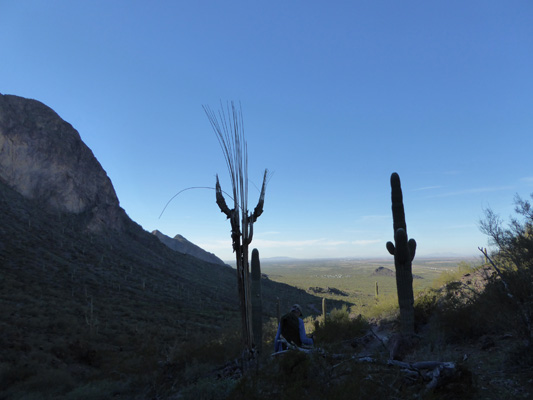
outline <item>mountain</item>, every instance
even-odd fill
[[[9,95],[0,95],[0,346],[2,353],[0,364],[0,398],[37,398],[42,399],[109,398],[126,399],[167,398],[167,390],[195,375],[199,365],[209,368],[213,360],[221,362],[237,356],[240,351],[240,318],[235,271],[170,249],[128,217],[120,205],[110,180],[100,164],[72,126],[60,118],[52,109],[37,101]],[[321,299],[289,286],[262,279],[263,318],[267,326],[276,315],[277,303],[283,311],[297,302],[309,310],[320,305]]]
[[[215,255],[204,250],[198,246],[188,240],[179,234],[172,238],[169,237],[157,230],[155,230],[151,233],[154,235],[164,244],[173,250],[181,253],[190,255],[202,260],[215,264],[226,265],[224,262]]]
[[[28,199],[33,199],[50,210],[86,215],[88,230],[98,231],[105,227],[121,231],[126,217],[124,210],[120,208],[117,196],[108,176],[89,148],[83,143],[78,132],[68,123],[64,121],[50,108],[38,101],[10,95],[0,95],[0,180],[8,185]]]

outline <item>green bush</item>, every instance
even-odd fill
[[[367,316],[370,318],[384,320],[396,320],[399,316],[399,311],[398,298],[396,293],[380,296],[376,301],[375,305],[368,311]]]
[[[319,323],[315,323],[315,332],[314,332],[316,343],[321,346],[325,344],[332,344],[336,342],[344,341],[353,339],[362,334],[368,327],[367,321],[360,315],[356,317],[351,316],[346,305],[344,305],[339,309],[333,309],[327,317],[325,322]]]
[[[489,209],[485,211],[485,220],[480,221],[481,229],[489,238],[489,244],[496,247],[496,251],[490,256],[489,261],[498,272],[499,280],[493,284],[498,287],[500,293],[507,297],[506,302],[510,303],[513,316],[509,322],[514,324],[509,327],[524,337],[531,347],[533,340],[533,326],[531,322],[533,318],[533,208],[530,202],[515,196],[515,209],[516,217],[511,217],[509,225],[505,228],[499,216]]]
[[[428,323],[431,317],[434,313],[437,307],[438,301],[441,295],[439,291],[434,289],[427,289],[417,294],[415,298],[414,306],[415,316],[415,324],[417,327]]]

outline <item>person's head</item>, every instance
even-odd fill
[[[294,304],[291,308],[291,312],[298,314],[299,317],[302,317],[303,315],[302,309],[299,304]]]

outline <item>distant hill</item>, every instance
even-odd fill
[[[385,267],[377,267],[371,275],[372,276],[384,276],[395,277],[395,271]],[[413,274],[413,279],[424,279],[424,278],[418,275]]]
[[[395,277],[395,272],[392,270],[388,268],[384,267],[379,267],[374,270],[374,272],[370,275],[375,276],[388,276]]]
[[[164,244],[173,250],[181,253],[190,255],[205,261],[215,264],[226,265],[222,260],[215,255],[204,250],[198,246],[191,242],[179,234],[172,238],[169,237],[157,230],[155,230],[151,233],[154,235]]]

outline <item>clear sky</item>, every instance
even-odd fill
[[[264,168],[274,172],[267,188],[264,213],[256,223],[253,245],[263,257],[389,257],[384,244],[393,238],[389,180],[392,171],[401,174],[408,232],[418,242],[418,255],[477,255],[477,246],[488,245],[477,224],[488,206],[507,218],[512,212],[515,193],[527,198],[533,190],[533,5],[532,1],[248,1],[144,1],[0,0],[0,93],[37,99],[54,109],[64,119],[73,125],[106,170],[128,215],[149,231],[157,229],[170,236],[179,234],[225,260],[232,260],[230,225],[216,205],[213,189],[186,190],[172,201],[160,219],[159,215],[168,200],[183,188],[214,185],[217,172],[224,190],[231,190],[224,157],[201,105],[216,109],[232,99],[242,104],[249,157],[250,207],[254,208]]]

